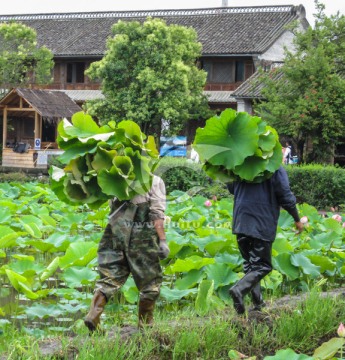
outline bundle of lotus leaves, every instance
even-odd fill
[[[65,152],[58,158],[62,163],[67,165],[62,169],[54,166],[49,170],[51,181],[51,187],[59,199],[69,204],[78,205],[87,203],[91,208],[97,208],[109,199],[116,198],[120,200],[129,200],[137,194],[144,194],[150,189],[153,177],[153,172],[158,163],[159,154],[153,137],[144,135],[137,124],[130,120],[124,120],[117,124],[111,120],[108,124],[100,127],[89,115],[80,112],[73,115],[71,122],[65,119],[58,124],[58,136],[57,140],[58,146]]]
[[[245,112],[237,112],[232,109],[227,109],[218,116],[215,116],[207,120],[204,128],[198,128],[196,134],[193,146],[200,156],[200,160],[204,163],[203,168],[210,177],[224,182],[237,181],[244,181],[256,183],[261,182],[271,177],[275,171],[279,168],[282,163],[282,149],[277,132],[259,117],[250,115]]]

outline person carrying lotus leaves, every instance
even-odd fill
[[[287,211],[294,219],[296,228],[298,233],[302,232],[303,228],[296,206],[296,199],[290,188],[287,174],[285,169],[281,166],[274,173],[272,177],[260,183],[251,183],[243,181],[236,181],[228,185],[228,189],[234,196],[233,224],[232,231],[237,237],[237,241],[240,252],[244,260],[243,267],[245,276],[238,281],[234,286],[230,288],[229,293],[233,300],[235,310],[239,314],[245,314],[244,296],[250,292],[253,304],[253,310],[260,310],[265,304],[262,297],[260,283],[261,279],[271,272],[272,268],[271,253],[273,241],[275,240],[279,215],[281,207]]]
[[[261,293],[260,282],[272,269],[271,253],[272,244],[275,239],[281,206],[293,217],[298,232],[303,231],[303,225],[300,220],[296,205],[296,199],[291,191],[287,174],[282,164],[283,155],[278,133],[261,118],[244,112],[237,112],[232,109],[226,109],[219,115],[207,120],[204,128],[198,128],[193,145],[199,153],[201,159],[204,163],[204,169],[210,176],[218,179],[228,184],[228,189],[234,196],[233,218],[232,231],[237,237],[239,250],[244,260],[243,267],[245,275],[234,286],[230,288],[229,293],[233,300],[235,310],[239,314],[245,313],[244,296],[251,293],[255,310],[260,310],[264,305]]]
[[[139,327],[153,324],[153,313],[156,300],[159,296],[162,279],[162,272],[159,260],[166,258],[169,253],[169,248],[166,242],[164,222],[166,203],[166,194],[164,182],[160,177],[154,175],[151,188],[147,193],[135,195],[130,201],[119,201],[115,199],[111,202],[111,210],[108,223],[99,244],[98,253],[98,269],[101,277],[97,282],[90,310],[84,320],[85,324],[91,332],[100,328],[100,318],[108,301],[121,287],[131,273],[140,292],[138,308]]]

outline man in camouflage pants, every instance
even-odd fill
[[[126,281],[131,273],[140,293],[139,306],[139,328],[145,324],[152,325],[153,321],[153,312],[156,301],[159,295],[162,281],[162,275],[160,260],[166,258],[170,252],[166,242],[164,227],[164,215],[166,203],[165,186],[161,178],[154,175],[151,190],[143,195],[137,195],[130,201],[123,202],[113,201],[109,221],[99,245],[98,252],[98,269],[101,277],[97,282],[90,310],[86,317],[84,322],[91,332],[99,328],[101,315],[107,302],[121,287]]]

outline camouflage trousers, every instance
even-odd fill
[[[124,227],[117,228],[108,224],[99,244],[98,253],[98,269],[100,274],[100,278],[97,282],[95,291],[100,290],[108,299],[117,292],[126,281],[131,273],[136,285],[140,292],[140,299],[154,301],[158,298],[162,281],[162,272],[158,255],[158,239],[154,228],[148,227],[146,223],[141,223],[137,226],[128,223],[126,230]]]

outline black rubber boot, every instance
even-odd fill
[[[266,305],[264,301],[262,296],[260,283],[257,283],[251,290],[251,294],[253,306],[251,309],[251,310],[256,311],[261,311],[263,307],[267,306]]]
[[[245,311],[244,296],[249,293],[252,289],[261,279],[265,274],[257,271],[253,271],[246,274],[243,278],[239,280],[237,284],[230,288],[229,293],[233,300],[235,309],[238,314],[243,314]]]

